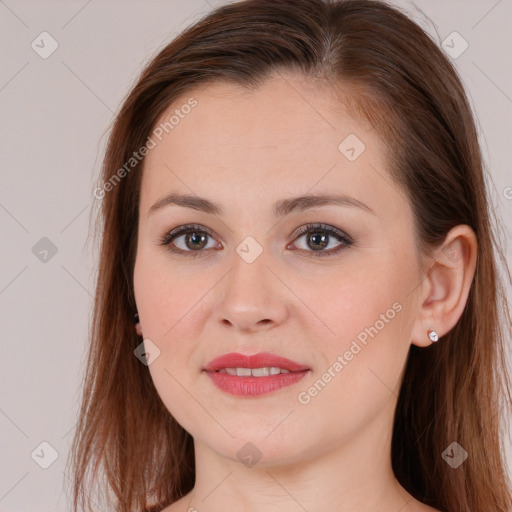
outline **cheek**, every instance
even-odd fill
[[[401,375],[407,356],[408,344],[403,342],[404,326],[407,322],[406,311],[402,304],[389,298],[361,295],[353,300],[350,307],[340,303],[337,316],[326,318],[337,334],[327,339],[318,339],[316,349],[322,353],[324,365],[318,367],[312,379],[297,391],[298,414],[304,419],[308,431],[318,431],[325,440],[343,438],[347,440],[379,417],[382,422],[383,416],[392,414],[393,404],[399,393]]]
[[[137,306],[145,337],[157,340],[172,338],[175,331],[188,322],[188,316],[202,295],[203,280],[182,265],[171,262],[170,258],[163,254],[151,252],[142,248],[137,255],[134,272],[134,287]]]
[[[346,380],[350,390],[356,385],[355,395],[377,386],[392,388],[400,373],[410,345],[408,335],[413,322],[414,311],[410,306],[415,280],[415,260],[391,257],[394,255],[375,254],[375,261],[355,261],[342,271],[333,273],[329,283],[320,280],[317,287],[304,288],[303,300],[312,306],[314,312],[328,328],[321,331],[327,336],[317,336],[315,340],[316,349],[322,353],[323,368],[319,368],[321,372],[327,370],[342,356],[343,371],[330,370],[337,375],[345,374],[343,378],[330,379],[338,382]],[[386,385],[379,381],[380,376]],[[310,338],[315,334],[310,331]]]
[[[325,355],[327,369],[340,359],[344,366],[343,373],[350,374],[352,379],[359,382],[364,378],[371,378],[370,368],[374,367],[393,368],[393,361],[397,351],[406,350],[407,346],[403,343],[404,327],[408,322],[404,304],[397,299],[397,294],[376,292],[374,288],[348,285],[339,287],[340,293],[323,299],[323,304],[319,299],[316,303],[324,321],[330,327],[331,335],[317,339],[317,349]],[[349,367],[353,370],[349,372],[344,370]]]
[[[392,323],[396,324],[398,320],[393,320],[397,314],[398,305],[393,308],[394,303],[401,303],[398,278],[393,271],[375,263],[373,269],[380,267],[380,270],[373,270],[363,262],[338,270],[329,270],[329,274],[310,276],[307,286],[300,285],[300,297],[307,306],[309,313],[303,317],[309,319],[303,327],[312,327],[313,322],[320,321],[323,325],[322,332],[318,331],[317,341],[327,349],[329,354],[350,349],[350,341],[360,335],[361,342],[365,340],[365,329],[378,322],[377,328],[381,331],[387,330]],[[310,336],[315,334],[311,331]]]
[[[157,255],[141,250],[137,256],[134,271],[134,291],[145,340],[150,340],[159,348],[159,356],[147,367],[159,396],[167,409],[180,424],[193,429],[194,423],[192,419],[204,413],[190,397],[189,390],[192,390],[192,384],[199,374],[199,367],[190,361],[195,347],[194,341],[198,339],[198,335],[190,326],[200,304],[195,304],[203,294],[197,287],[201,283],[191,276],[187,276],[177,267],[171,267],[168,260]]]

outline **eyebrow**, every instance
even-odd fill
[[[322,206],[335,205],[347,207],[356,207],[375,215],[375,212],[366,204],[352,197],[345,195],[305,195],[296,197],[280,200],[275,203],[272,211],[274,217],[282,217],[289,214],[294,211],[303,211]],[[171,193],[158,201],[149,208],[148,215],[167,206],[175,205],[193,209],[207,213],[221,216],[224,212],[220,205],[205,198],[193,195]]]

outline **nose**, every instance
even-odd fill
[[[290,299],[290,293],[279,277],[275,269],[270,266],[270,257],[266,257],[265,250],[259,257],[250,263],[244,260],[239,254],[235,253],[232,267],[223,281],[216,308],[216,315],[224,327],[229,326],[241,332],[253,332],[270,329],[283,323],[289,313],[288,306]]]

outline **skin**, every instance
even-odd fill
[[[143,336],[157,346],[161,353],[148,367],[159,395],[171,414],[195,438],[196,484],[192,491],[164,512],[240,510],[249,511],[393,511],[410,512],[436,510],[417,501],[400,486],[392,471],[390,450],[393,416],[410,344],[426,347],[432,344],[426,331],[433,327],[441,337],[455,325],[463,311],[475,269],[477,239],[468,225],[452,228],[434,260],[424,260],[414,246],[413,213],[404,193],[392,181],[384,165],[385,145],[367,123],[350,115],[333,95],[289,72],[275,77],[253,92],[221,82],[196,89],[167,110],[166,118],[192,95],[199,103],[146,157],[141,191],[138,240],[134,278],[135,294]],[[310,371],[301,382],[259,397],[237,397],[218,390],[201,368],[215,357],[228,352],[254,353],[269,351],[309,366]],[[403,308],[378,331],[330,382],[305,405],[298,401],[299,392],[307,391],[367,327],[373,326],[397,302]],[[275,201],[308,193],[343,193],[367,204],[374,213],[350,206],[326,205],[274,219],[271,211]],[[193,222],[213,231],[200,257],[172,254],[158,240],[173,228]],[[293,236],[297,229],[309,223],[323,223],[347,233],[355,242],[331,257],[314,257],[315,247],[306,234]],[[219,203],[226,212],[217,216],[173,204],[149,214],[150,207],[170,192],[193,194]],[[365,151],[352,163],[337,148],[350,133],[365,143]],[[259,257],[249,264],[235,250],[248,235],[254,238],[263,249]],[[252,468],[243,464],[236,454],[249,441],[262,453],[259,460]],[[190,254],[196,246],[182,235],[174,240],[175,245]],[[332,235],[324,253],[341,245]]]

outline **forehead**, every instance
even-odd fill
[[[385,145],[368,124],[350,114],[338,95],[326,87],[315,86],[296,76],[288,75],[270,79],[257,89],[250,90],[234,84],[218,82],[196,88],[174,101],[154,126],[161,126],[175,113],[172,128],[167,128],[145,158],[141,198],[141,211],[147,210],[156,199],[169,191],[209,196],[214,190],[219,202],[233,202],[233,194],[242,199],[258,195],[275,194],[279,196],[305,193],[314,187],[321,193],[335,187],[345,194],[364,187],[364,195],[368,196],[380,186],[376,171],[383,173]],[[350,160],[344,152],[356,143],[355,151],[362,153],[356,160]],[[183,108],[191,97],[197,102],[193,108]]]
[[[205,152],[213,152],[218,159],[239,159],[247,150],[261,154],[261,150],[266,150],[270,153],[290,154],[290,149],[299,150],[302,154],[313,153],[322,147],[331,154],[337,154],[340,137],[350,130],[358,132],[363,139],[371,129],[349,114],[343,102],[327,87],[315,86],[296,75],[280,76],[268,80],[259,88],[249,89],[232,83],[220,82],[200,87],[174,101],[157,123],[161,125],[172,113],[181,109],[192,96],[198,104],[181,118],[168,134],[163,134],[169,143],[182,149],[179,156],[187,152],[187,158],[201,159]]]

